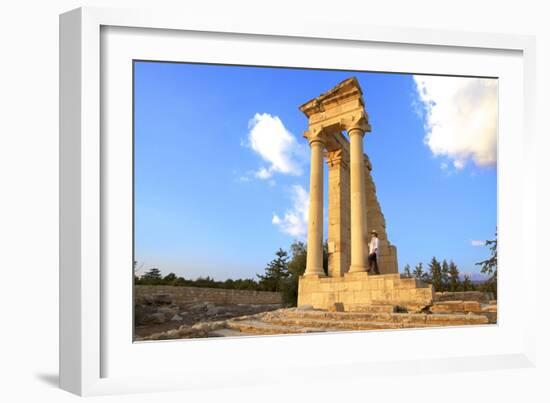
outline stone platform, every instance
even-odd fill
[[[145,337],[140,340],[156,340],[186,338],[217,337],[232,337],[258,335],[295,334],[326,332],[358,331],[441,327],[452,326],[465,326],[486,325],[491,323],[486,316],[470,313],[435,314],[428,311],[421,313],[407,313],[395,312],[391,309],[369,309],[365,306],[365,312],[330,312],[308,308],[289,308],[238,317],[227,320],[204,322],[198,323],[192,326],[180,326],[174,329]]]
[[[302,276],[299,280],[298,299],[298,307],[306,306],[329,311],[352,311],[356,308],[371,305],[389,305],[401,307],[408,312],[420,312],[430,306],[434,299],[433,286],[413,278],[403,278],[398,274],[369,275],[366,271],[357,273],[345,273],[343,277]]]

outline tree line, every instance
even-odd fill
[[[195,279],[187,279],[172,273],[163,276],[160,268],[154,267],[138,277],[137,273],[137,262],[134,262],[134,284],[139,285],[163,285],[231,289],[278,292],[282,294],[285,304],[295,305],[297,301],[298,285],[298,279],[305,272],[307,252],[306,243],[299,241],[294,241],[290,247],[290,253],[280,248],[275,252],[275,258],[266,265],[263,274],[257,274],[255,279],[251,278],[241,279],[228,279],[224,281],[218,281],[208,276]],[[325,241],[323,249],[323,266],[326,274],[328,270],[328,246]]]
[[[140,276],[134,275],[135,284],[150,285],[166,285],[200,287],[280,292],[285,304],[295,306],[297,302],[299,277],[306,271],[307,245],[301,241],[294,241],[290,246],[290,251],[288,252],[280,248],[275,252],[275,258],[266,265],[263,274],[257,274],[255,279],[228,279],[224,281],[217,281],[210,277],[202,277],[192,280],[176,276],[173,272],[163,277],[159,268],[153,268]],[[495,233],[495,239],[486,241],[485,245],[490,248],[490,258],[475,264],[481,266],[480,272],[489,276],[486,282],[475,284],[467,274],[461,277],[459,269],[453,260],[444,259],[440,262],[436,257],[432,257],[425,270],[423,263],[418,263],[413,270],[409,264],[405,265],[402,273],[404,277],[413,278],[426,282],[431,283],[436,291],[491,291],[497,297],[497,237]],[[323,268],[326,275],[328,271],[328,246],[326,240],[323,246]],[[136,273],[136,262],[134,262],[134,273]]]
[[[203,277],[199,277],[195,279],[187,279],[172,273],[163,276],[159,268],[153,267],[142,275],[140,276],[134,273],[134,283],[137,285],[162,285],[181,286],[207,288],[237,289],[240,290],[263,290],[258,283],[258,282],[253,279],[228,279],[224,281],[217,281],[209,276]]]
[[[427,269],[425,270],[422,262],[418,263],[412,270],[409,264],[404,265],[403,276],[409,278],[415,278],[422,281],[430,283],[433,285],[435,291],[439,292],[448,291],[454,292],[459,291],[470,291],[477,290],[469,275],[464,275],[461,281],[459,269],[453,261],[448,262],[444,259],[441,263],[434,256],[429,263]]]
[[[435,256],[432,258],[425,271],[422,263],[418,263],[412,271],[409,264],[406,264],[403,271],[404,276],[410,278],[415,278],[432,284],[435,291],[440,292],[448,291],[452,292],[461,291],[477,291],[492,292],[496,298],[497,294],[497,265],[498,261],[497,252],[497,235],[495,232],[495,238],[490,240],[485,241],[485,246],[489,246],[490,256],[488,259],[476,263],[476,265],[481,266],[480,272],[484,274],[488,275],[488,279],[481,283],[473,283],[469,275],[464,275],[461,280],[459,270],[457,266],[452,260],[448,262],[445,259],[440,263]]]

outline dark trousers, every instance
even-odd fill
[[[372,253],[368,255],[369,272],[372,273],[373,271],[373,267],[374,269],[374,273],[376,274],[380,274],[377,261],[377,255],[376,253]]]

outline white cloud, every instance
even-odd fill
[[[309,194],[302,186],[294,185],[291,189],[292,208],[285,212],[283,218],[276,214],[274,214],[272,218],[272,223],[280,229],[284,233],[298,238],[305,239],[307,234],[307,229],[309,205]]]
[[[271,177],[272,175],[272,171],[264,167],[263,167],[254,173],[255,177],[256,177],[260,179],[267,179]]]
[[[479,166],[492,166],[496,165],[497,151],[498,84],[497,80],[459,77],[429,76],[414,76],[418,98],[424,108],[424,114],[426,134],[424,140],[434,155],[448,157],[457,171],[463,169],[470,160]]]
[[[486,242],[482,240],[471,240],[470,242],[472,246],[476,247],[485,246]]]
[[[260,114],[256,113],[254,117],[249,121],[248,146],[253,150],[260,155],[263,160],[269,164],[269,166],[259,168],[254,174],[255,177],[261,179],[268,179],[275,173],[279,173],[293,175],[301,175],[302,171],[302,163],[305,152],[304,147],[296,139],[293,134],[288,131],[278,116],[273,116],[267,113]]]

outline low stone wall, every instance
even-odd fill
[[[336,305],[343,306],[343,310],[348,311],[354,306],[372,304],[388,304],[402,306],[412,311],[419,311],[432,304],[434,295],[432,286],[412,278],[401,278],[399,274],[368,275],[367,273],[347,273],[342,277],[299,277],[298,306],[310,305],[315,308],[329,310]]]
[[[492,292],[469,291],[457,292],[436,292],[434,297],[434,301],[438,302],[453,301],[467,301],[488,302],[494,300],[494,296]]]
[[[172,286],[135,285],[135,297],[137,303],[142,303],[146,298],[156,294],[168,294],[172,303],[180,305],[181,304],[197,302],[210,302],[216,304],[281,304],[282,302],[280,294],[276,292],[257,291],[226,289],[208,288]]]

